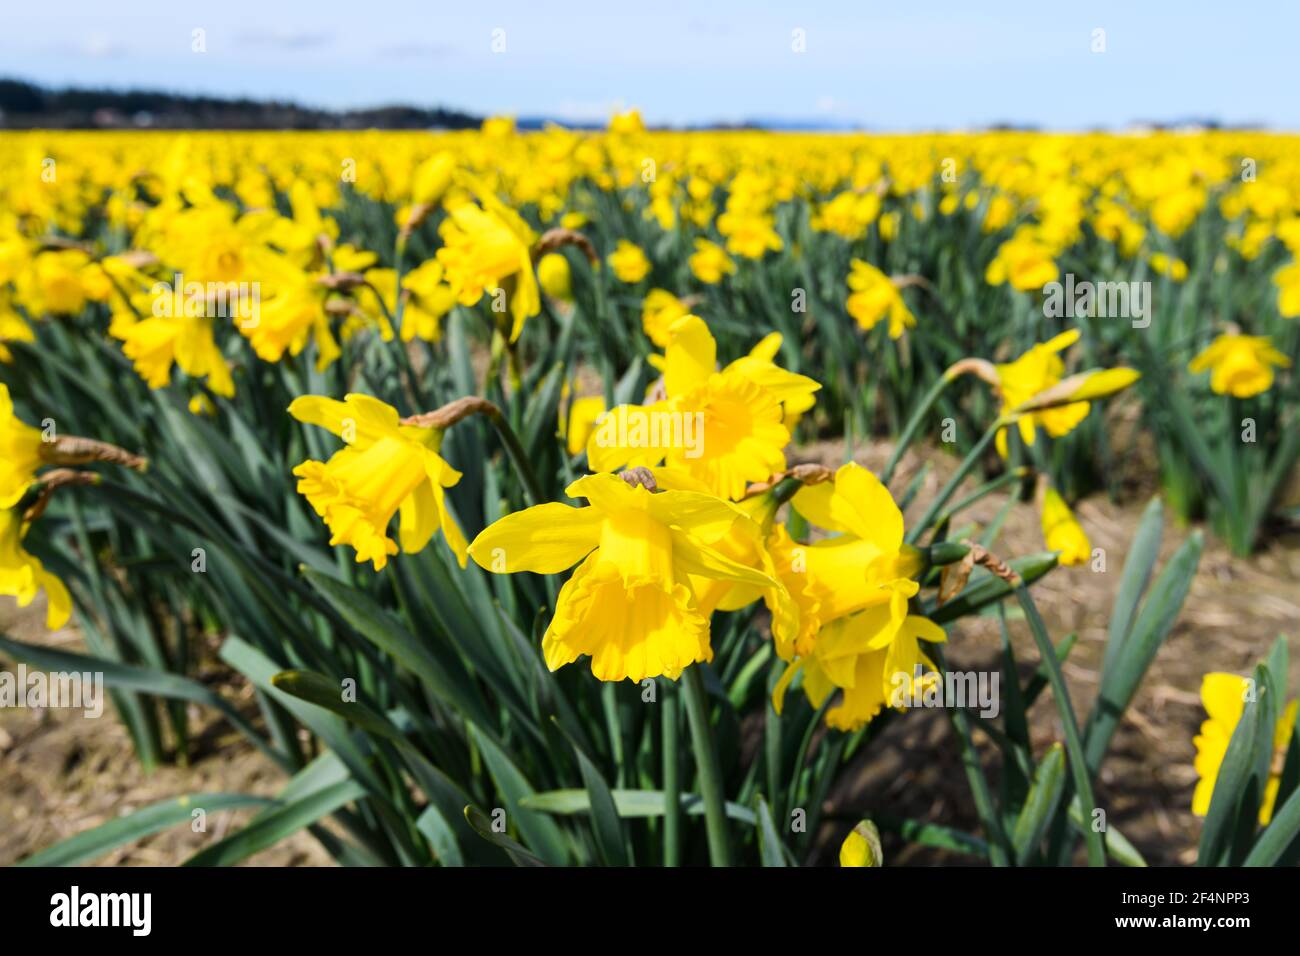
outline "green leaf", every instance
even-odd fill
[[[320,674],[306,671],[291,670],[277,673],[271,679],[272,686],[294,697],[327,709],[367,732],[399,744],[406,744],[405,739],[397,729],[382,716],[359,701],[351,702],[343,701],[341,684]]]
[[[1070,767],[1072,784],[1083,806],[1090,808],[1097,806],[1093,793],[1090,774],[1072,702],[1045,625],[1025,585],[1016,586],[1016,595],[1024,610],[1041,657],[1047,667],[1054,700],[1063,729],[1065,747]],[[1105,866],[1105,847],[1100,835],[1089,829],[1085,834],[1089,866]]]
[[[366,789],[356,781],[346,780],[326,787],[296,801],[277,806],[259,815],[242,829],[196,854],[184,862],[182,866],[229,866],[269,847],[338,810],[346,804],[366,797]]]
[[[570,815],[590,812],[590,797],[584,789],[558,789],[535,794],[521,800],[520,805],[530,809],[560,815]],[[639,790],[613,789],[611,793],[620,818],[660,817],[666,812],[663,792],[659,790]],[[757,819],[753,811],[737,803],[727,802],[725,808],[728,817],[751,826],[756,825]],[[681,794],[681,804],[684,811],[693,817],[704,814],[703,798],[695,794]]]
[[[1037,767],[1025,802],[1016,820],[1011,838],[1017,865],[1024,866],[1029,864],[1045,834],[1060,800],[1065,784],[1065,754],[1061,743],[1054,743]]]
[[[1296,789],[1280,808],[1276,808],[1269,824],[1264,830],[1242,863],[1243,866],[1256,867],[1266,867],[1276,865],[1288,848],[1300,835],[1300,789]]]
[[[609,788],[599,771],[585,753],[575,747],[580,770],[589,797],[593,827],[598,850],[604,863],[611,866],[629,866],[622,823]]]
[[[428,840],[439,862],[444,866],[459,867],[464,865],[465,860],[454,832],[449,822],[437,806],[430,803],[416,820],[416,827]]]
[[[1107,824],[1103,833],[1107,853],[1109,857],[1122,865],[1132,867],[1146,867],[1147,863],[1127,838],[1113,825]],[[1081,836],[1092,823],[1084,818],[1083,812],[1077,796],[1071,799],[1068,814],[1069,823]]]
[[[192,819],[193,811],[200,809],[207,813],[251,807],[266,807],[274,801],[251,795],[227,793],[199,793],[160,801],[77,834],[24,859],[17,865],[29,867],[64,866],[75,865],[96,858],[119,846],[138,840]]]
[[[880,828],[897,834],[910,842],[925,846],[948,850],[987,859],[989,855],[989,848],[986,841],[970,833],[941,825],[911,819],[878,816],[873,818]]]
[[[1113,662],[1130,634],[1141,598],[1145,593],[1158,556],[1163,533],[1163,508],[1161,500],[1157,497],[1148,504],[1139,523],[1123,567],[1120,587],[1111,614],[1107,641],[1104,653],[1103,674],[1113,667]]]
[[[786,863],[784,847],[767,805],[761,795],[756,798],[757,833],[761,859],[763,867],[786,867]]]
[[[531,848],[546,862],[553,865],[563,865],[569,860],[568,846],[563,831],[550,819],[524,801],[535,794],[534,788],[501,747],[479,728],[471,725],[471,738],[480,749],[492,779],[505,803],[509,818],[515,822]]]
[[[528,867],[545,867],[550,865],[530,852],[524,847],[505,833],[498,833],[493,829],[492,822],[480,809],[468,804],[464,809],[464,816],[476,833],[484,839],[505,851],[517,866]]]
[[[1203,537],[1198,530],[1173,555],[1154,583],[1128,636],[1114,656],[1112,668],[1103,672],[1099,695],[1085,726],[1086,753],[1089,770],[1095,774],[1100,767],[1111,739],[1149,666],[1173,627],[1196,573],[1202,551]]]
[[[301,572],[308,581],[343,617],[358,632],[427,684],[430,691],[453,705],[466,717],[484,726],[492,726],[492,720],[478,696],[460,682],[453,679],[440,662],[400,625],[390,613],[378,605],[371,597],[327,574],[303,566]]]

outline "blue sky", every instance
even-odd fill
[[[639,106],[649,122],[677,124],[764,118],[814,119],[884,129],[959,128],[1007,120],[1066,129],[1202,116],[1300,130],[1295,38],[1300,34],[1300,3],[1276,0],[1237,5],[1196,0],[920,2],[863,0],[639,2],[568,0],[425,2],[410,0],[165,2],[161,0],[5,2],[0,14],[0,73],[55,85],[100,85],[293,99],[311,105],[346,107],[398,102],[584,121],[600,120],[618,107]],[[193,30],[205,30],[206,53],[191,52]],[[1090,51],[1096,29],[1105,30],[1105,53]],[[792,50],[794,30],[804,30],[806,53]],[[495,30],[503,31],[505,50],[492,52]]]

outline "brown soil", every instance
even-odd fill
[[[1204,717],[1199,700],[1200,677],[1212,669],[1247,674],[1280,633],[1291,641],[1291,693],[1300,688],[1300,543],[1293,535],[1247,560],[1234,558],[1211,537],[1180,620],[1154,662],[1113,743],[1096,790],[1109,818],[1154,865],[1193,862],[1200,824],[1189,811],[1194,780],[1192,739]],[[212,790],[273,795],[284,782],[280,771],[208,713],[193,711],[197,731],[206,741],[193,765],[142,772],[124,728],[107,707],[104,719],[90,720],[70,711],[0,710],[0,865],[11,863],[72,834],[163,798]],[[845,774],[830,797],[824,844],[832,848],[857,819],[875,814],[910,817],[977,831],[977,824],[951,732],[942,713],[918,710],[896,721]],[[1058,569],[1034,586],[1034,595],[1055,640],[1076,631],[1080,640],[1064,669],[1077,713],[1086,714],[1094,697],[1109,616],[1126,552],[1145,502],[1140,497],[1118,504],[1099,496],[1080,503],[1076,512],[1095,546],[1106,549],[1107,569],[1103,574],[1084,566]],[[181,825],[97,860],[104,865],[175,865],[249,817],[251,810],[212,814],[205,834]],[[983,617],[954,627],[947,653],[951,666],[975,671],[1000,667],[997,623]],[[44,632],[42,606],[16,613],[8,600],[0,609],[0,630],[20,639],[81,649],[75,631]],[[1010,557],[1044,549],[1035,507],[1015,507],[994,552]],[[254,865],[325,865],[331,861],[311,835],[301,833],[249,860]],[[1045,692],[1030,715],[1036,755],[1061,736],[1051,692]],[[902,843],[886,836],[887,863],[962,863],[970,860]],[[927,501],[955,464],[946,454],[925,451],[933,469],[917,501]],[[1010,621],[1017,658],[1027,672],[1039,659],[1023,622]],[[842,442],[808,446],[798,458],[837,465],[845,459]],[[972,507],[962,521],[988,522],[1006,499],[997,494]],[[1164,561],[1190,533],[1168,522],[1162,552]],[[887,454],[885,445],[861,448],[855,459],[878,470]],[[910,453],[894,485],[904,488],[923,456]],[[996,750],[976,731],[986,766],[996,768]]]
[[[0,865],[8,865],[70,836],[163,799],[205,792],[228,792],[273,797],[287,779],[277,767],[210,712],[193,706],[190,713],[197,754],[191,766],[166,765],[146,774],[136,757],[128,733],[108,702],[100,719],[67,708],[0,710]],[[196,833],[183,824],[115,850],[92,862],[96,865],[158,866],[179,864],[210,843],[232,832],[256,812],[252,809],[213,812],[207,816],[205,832]],[[7,597],[0,606],[0,631],[18,640],[49,645],[73,652],[85,652],[76,630],[46,631],[44,599],[18,611]],[[332,859],[309,833],[300,833],[248,859],[249,866],[331,865]],[[12,669],[12,662],[0,660],[0,668]]]

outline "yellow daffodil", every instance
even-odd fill
[[[441,340],[441,323],[443,318],[456,304],[456,295],[445,280],[443,264],[431,258],[402,277],[401,286],[407,296],[402,312],[400,338],[408,342],[418,338],[424,341],[435,342]]]
[[[569,406],[567,421],[562,414],[560,424],[560,437],[565,439],[567,452],[571,455],[578,455],[583,451],[598,419],[607,410],[603,396],[584,396],[573,399]]]
[[[88,301],[105,301],[111,292],[111,286],[101,268],[90,260],[88,253],[75,249],[43,251],[33,259],[29,268],[16,276],[19,292],[30,314],[37,316],[47,314],[73,315],[79,313]]]
[[[1156,274],[1168,277],[1174,281],[1180,283],[1186,280],[1188,273],[1188,268],[1185,262],[1179,258],[1170,256],[1164,253],[1154,253],[1149,259],[1149,265]]]
[[[846,191],[835,196],[832,200],[817,207],[810,220],[811,227],[815,230],[832,233],[849,240],[858,239],[865,235],[871,223],[875,221],[881,210],[881,197],[873,192]]]
[[[1018,231],[1016,235],[1001,244],[994,259],[987,268],[985,278],[988,284],[996,286],[1008,283],[1019,291],[1041,290],[1045,285],[1058,279],[1059,271],[1054,261],[1053,250],[1048,244],[1042,241],[1031,231]]]
[[[843,868],[871,868],[883,866],[880,840],[877,828],[869,821],[862,821],[850,832],[841,845],[839,852],[839,865]]]
[[[657,348],[666,348],[671,338],[671,328],[676,321],[689,313],[690,309],[684,302],[667,290],[655,288],[648,293],[643,301],[642,314],[643,330]]]
[[[490,138],[502,138],[512,135],[515,131],[517,125],[513,116],[494,116],[484,119],[481,129],[484,135]]]
[[[620,239],[614,252],[609,255],[608,261],[616,277],[624,283],[633,284],[640,282],[650,272],[651,264],[641,248],[628,240]]]
[[[265,289],[270,295],[258,304],[258,314],[237,322],[236,327],[248,340],[257,356],[266,362],[279,362],[285,354],[298,355],[312,342],[316,347],[316,368],[322,371],[330,366],[341,354],[325,308],[328,289],[318,281],[322,274],[308,272],[286,257],[270,256],[262,259],[261,270],[266,279]]]
[[[784,423],[783,399],[797,399],[811,380],[774,368],[767,386],[752,377],[762,362],[743,360],[716,371],[716,343],[703,320],[689,315],[677,320],[663,361],[665,401],[645,406],[620,406],[610,411],[598,424],[587,444],[589,465],[596,471],[610,471],[628,465],[653,466],[664,460],[669,468],[686,472],[718,496],[734,499],[742,497],[748,482],[762,481],[786,467],[783,449],[791,437]]]
[[[1194,766],[1199,779],[1193,795],[1192,812],[1198,816],[1205,816],[1208,812],[1217,777],[1233,733],[1242,715],[1251,683],[1248,679],[1233,674],[1216,672],[1204,675],[1201,687],[1201,697],[1208,719],[1202,723],[1199,734],[1193,740],[1196,750]],[[1292,701],[1284,709],[1275,729],[1273,753],[1280,756],[1286,753],[1296,721],[1297,701]],[[1271,819],[1280,784],[1282,760],[1274,760],[1265,788],[1259,814],[1259,823],[1266,826]]]
[[[43,438],[41,432],[27,424],[16,416],[8,387],[0,382],[0,509],[11,509],[24,496],[35,480],[35,473],[42,463]]]
[[[466,564],[466,540],[446,506],[444,490],[455,485],[462,476],[438,455],[443,434],[440,429],[400,423],[396,410],[373,397],[349,393],[342,402],[319,396],[304,396],[294,400],[288,412],[299,421],[321,427],[342,438],[347,445],[325,462],[307,460],[292,470],[299,479],[297,488],[331,530],[331,546],[345,544],[355,549],[357,563],[372,562],[376,571],[384,569],[389,556],[398,554],[398,544],[389,537],[388,528],[394,516],[400,514],[400,545],[406,553],[419,552],[439,529],[462,567]]]
[[[1091,557],[1091,544],[1083,529],[1068,506],[1057,491],[1049,486],[1046,490],[1042,508],[1041,521],[1044,540],[1048,550],[1059,552],[1061,565],[1075,565],[1085,563]]]
[[[548,253],[539,260],[537,267],[538,279],[542,289],[550,298],[565,302],[573,301],[569,261],[561,253]]]
[[[847,281],[853,291],[848,298],[845,308],[864,330],[869,331],[883,319],[888,318],[889,335],[893,339],[899,339],[906,328],[916,327],[916,319],[903,301],[900,290],[890,278],[874,266],[860,259],[853,259],[851,265],[851,272]]]
[[[1224,334],[1219,336],[1190,362],[1188,368],[1193,374],[1211,370],[1210,386],[1213,391],[1220,394],[1229,394],[1239,398],[1247,398],[1268,390],[1274,382],[1274,367],[1289,368],[1291,361],[1275,348],[1267,336],[1254,336],[1235,334]]]
[[[1279,312],[1283,317],[1292,318],[1300,316],[1300,262],[1294,262],[1276,271],[1273,281],[1279,287]]]
[[[214,393],[227,398],[232,397],[235,391],[230,369],[214,338],[213,319],[202,316],[149,316],[125,327],[115,325],[114,330],[123,343],[122,352],[132,361],[136,371],[151,389],[164,388],[170,383],[173,365],[194,379],[206,379],[208,386]]]
[[[947,640],[944,630],[926,618],[906,613],[907,599],[896,593],[891,601],[839,619],[823,627],[811,654],[798,660],[787,669],[774,692],[773,704],[779,714],[784,708],[784,696],[795,674],[802,674],[804,692],[812,706],[819,709],[832,693],[841,691],[841,702],[826,712],[826,726],[849,732],[863,727],[887,707],[903,710],[934,679],[935,667],[921,649],[919,641],[941,643]]]
[[[815,393],[822,387],[814,379],[780,368],[775,362],[783,342],[783,335],[773,332],[764,337],[750,352],[729,365],[727,369],[741,372],[779,398],[782,403],[784,415],[783,422],[789,430],[793,430],[800,417],[815,405]]]
[[[727,238],[726,247],[727,252],[747,258],[754,259],[761,258],[767,251],[779,251],[784,248],[784,243],[775,230],[770,216],[748,213],[737,213],[729,211],[718,217],[717,224],[719,232]]]
[[[1061,381],[1064,373],[1064,364],[1058,354],[1079,340],[1080,333],[1076,328],[1060,334],[1045,343],[1035,345],[1013,362],[995,366],[1004,415],[1011,412]],[[1017,423],[1020,435],[1026,445],[1034,445],[1037,427],[1041,426],[1054,438],[1070,433],[1087,415],[1091,405],[1086,401],[1076,401],[1040,411],[1021,415]],[[998,452],[1005,458],[1008,452],[1006,429],[1002,429],[996,439]]]
[[[537,237],[522,218],[474,180],[466,178],[482,205],[467,201],[455,204],[439,228],[444,244],[435,255],[445,270],[446,280],[462,305],[475,305],[486,291],[504,293],[513,319],[510,338],[517,339],[526,320],[540,311],[540,296],[530,254]]]
[[[551,671],[590,655],[593,675],[603,681],[634,680],[663,676],[675,679],[687,665],[712,659],[708,618],[700,611],[690,584],[691,575],[769,587],[775,583],[760,572],[732,561],[712,546],[745,517],[739,509],[710,495],[672,490],[654,493],[612,475],[591,475],[573,482],[565,491],[569,497],[587,499],[588,507],[576,508],[560,503],[541,504],[503,518],[479,533],[468,552],[481,567],[497,573],[531,572],[554,575],[578,563],[578,568],[561,589],[555,613],[542,642],[543,655]]]
[[[735,263],[721,246],[706,239],[698,238],[694,242],[695,250],[688,258],[688,264],[693,274],[699,281],[709,285],[719,284],[724,275],[733,274],[736,270]]]
[[[31,327],[15,312],[8,305],[2,293],[0,293],[0,363],[8,364],[13,361],[13,353],[5,344],[11,342],[20,342],[29,343],[35,341],[35,336]]]
[[[46,624],[49,629],[61,628],[71,615],[71,600],[68,590],[60,579],[45,570],[40,560],[23,549],[22,542],[28,528],[14,509],[0,509],[0,595],[15,597],[19,607],[27,607],[41,590],[45,591],[47,598]]]
[[[798,636],[791,647],[778,640],[776,648],[782,659],[793,660],[774,691],[773,704],[781,712],[785,693],[796,675],[802,673],[804,690],[813,706],[820,707],[837,688],[844,694],[841,703],[827,712],[827,725],[848,730],[865,725],[885,706],[906,706],[919,676],[934,670],[917,641],[946,641],[943,630],[926,619],[908,613],[908,600],[920,590],[914,578],[921,569],[920,553],[904,543],[903,516],[886,488],[870,472],[853,462],[840,467],[832,481],[806,486],[794,495],[793,506],[810,522],[837,535],[808,545],[795,545],[781,529],[770,549],[777,570],[799,610]]]
[[[611,134],[622,135],[645,132],[645,125],[639,110],[631,109],[614,115],[610,118],[608,129]]]
[[[414,203],[427,205],[439,202],[452,184],[453,176],[457,165],[455,155],[447,151],[441,151],[423,162],[416,168],[412,176],[411,199]]]
[[[1092,222],[1093,227],[1098,236],[1117,245],[1122,256],[1131,257],[1138,251],[1146,234],[1146,229],[1132,217],[1129,211],[1121,204],[1111,201],[1106,201],[1099,204]]]

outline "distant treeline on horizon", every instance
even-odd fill
[[[454,108],[392,105],[343,110],[320,109],[286,101],[183,94],[152,90],[121,90],[75,87],[53,89],[19,79],[0,78],[0,129],[244,129],[248,130],[477,129],[485,117]],[[774,130],[820,132],[867,132],[868,128],[847,121],[764,117],[729,123],[704,123],[674,128],[686,130]],[[1173,121],[1139,121],[1127,124],[1127,128],[1164,129],[1193,127],[1205,129],[1267,129],[1267,123],[1222,124],[1214,118],[1192,117]],[[573,130],[603,129],[605,124],[539,117],[517,117],[517,128],[534,131],[554,122]],[[1038,131],[1038,125],[1001,121],[978,127],[986,131]]]
[[[107,89],[79,88],[51,89],[18,79],[0,79],[0,128],[18,129],[29,128],[85,129],[110,128],[219,129],[297,129],[301,130],[358,129],[467,129],[480,127],[483,118],[462,111],[443,108],[423,108],[400,105],[339,111],[307,107],[291,102],[177,94],[151,90],[116,91]]]

